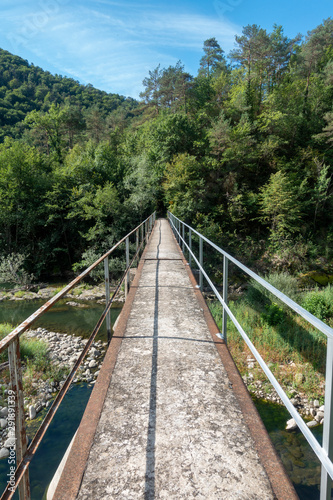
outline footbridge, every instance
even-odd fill
[[[148,245],[143,255],[92,395],[54,491],[53,499],[152,499],[250,499],[297,498],[293,489],[273,449],[268,436],[237,371],[224,342],[219,338],[217,329],[195,280],[167,221],[157,219]]]
[[[227,347],[227,317],[232,321],[322,464],[320,500],[331,500],[332,457],[333,453],[333,330],[309,313],[195,230],[169,213],[167,219],[155,219],[154,213],[8,335],[0,343],[0,353],[8,348],[13,405],[15,409],[15,437],[17,466],[0,500],[11,499],[17,487],[20,500],[30,500],[29,465],[64,396],[70,387],[101,326],[106,322],[109,346],[101,369],[80,425],[48,489],[47,500],[119,500],[191,499],[214,500],[292,500],[298,498],[255,408]],[[323,444],[319,444],[228,307],[228,265],[231,261],[327,336],[327,363]],[[99,265],[104,263],[106,298],[105,310],[32,441],[27,445],[20,357],[20,337],[36,320]],[[223,290],[222,297],[204,268],[204,243],[219,252],[223,262]],[[109,283],[109,255],[125,245],[126,271],[111,296]],[[218,330],[202,294],[204,280],[211,287],[223,309],[222,331]],[[111,336],[110,308],[121,286],[125,287],[126,301]],[[129,271],[134,262],[138,262],[134,280],[129,287]]]

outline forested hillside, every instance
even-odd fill
[[[83,86],[71,79],[52,75],[5,51],[0,51],[0,131],[3,142],[0,146],[0,255],[24,254],[26,270],[38,276],[72,269],[75,263],[99,255],[138,221],[156,208],[164,215],[167,208],[196,227],[243,261],[261,270],[273,266],[295,272],[315,266],[328,269],[333,247],[332,147],[333,138],[333,21],[329,18],[307,35],[292,40],[285,36],[281,26],[274,26],[270,33],[256,25],[246,26],[241,36],[236,37],[234,50],[227,56],[215,38],[205,40],[197,77],[186,73],[182,64],[152,70],[143,83],[142,102],[99,91],[90,86]]]

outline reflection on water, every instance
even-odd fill
[[[81,302],[83,307],[65,305],[70,299],[62,299],[54,305],[51,310],[45,313],[33,324],[32,328],[42,327],[52,331],[71,334],[88,338],[100,317],[104,309],[104,305],[92,301],[87,304],[87,302]],[[32,314],[45,303],[45,300],[32,300],[28,301],[4,301],[0,303],[0,323],[7,322],[15,326],[19,324]],[[115,303],[111,309],[111,320],[113,325],[123,305]],[[103,326],[95,340],[107,341],[105,326]],[[79,299],[74,301],[80,303]]]
[[[79,425],[86,405],[92,390],[87,384],[75,384],[66,395],[40,445],[30,465],[29,471],[31,490],[31,500],[41,500],[45,498],[47,488],[69,444]],[[7,476],[9,469],[7,458],[0,461],[0,492],[3,491],[7,483]],[[32,421],[27,430],[30,441],[37,430],[41,422]],[[16,493],[13,498],[18,499],[18,494]],[[45,416],[39,414],[39,421],[41,416]]]
[[[320,463],[301,432],[297,431],[285,431],[286,421],[291,418],[287,409],[283,406],[253,398],[255,404],[268,432],[273,443],[295,488],[300,500],[319,500],[320,496],[319,492],[320,482]],[[322,443],[322,425],[311,429],[320,444]]]

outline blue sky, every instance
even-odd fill
[[[214,36],[227,54],[234,46],[235,34],[241,34],[242,28],[248,24],[257,24],[271,32],[274,23],[281,24],[286,35],[292,37],[299,33],[305,35],[333,13],[333,0],[281,0],[273,2],[268,0],[170,0],[141,0],[35,0],[1,0],[1,20],[0,47],[31,62],[52,73],[75,78],[84,84],[90,83],[99,89],[137,98],[142,88],[142,80],[159,64],[163,67],[175,65],[180,59],[188,72],[195,76],[198,70],[204,40]]]

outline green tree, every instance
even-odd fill
[[[329,18],[313,30],[309,32],[303,45],[299,56],[300,62],[300,69],[306,78],[306,82],[304,96],[304,111],[306,111],[310,85],[311,81],[311,76],[315,71],[322,70],[328,64],[332,57],[333,41],[333,20]]]
[[[261,221],[269,224],[270,230],[270,239],[273,245],[280,245],[282,241],[289,237],[299,229],[300,225],[300,218],[301,214],[300,201],[297,197],[295,188],[292,182],[284,172],[278,171],[270,177],[269,182],[260,188],[260,196],[259,201],[260,205]]]
[[[63,161],[64,153],[64,145],[63,132],[66,112],[58,105],[52,104],[50,109],[47,113],[32,111],[26,116],[25,121],[32,129],[35,134],[36,143],[42,150],[45,148],[48,155],[53,153],[56,160],[61,163]]]
[[[46,194],[52,183],[52,175],[48,164],[40,153],[34,148],[17,141],[7,138],[4,144],[0,145],[0,252],[4,254],[19,253],[30,254],[30,262],[44,261],[44,257],[40,254],[42,241],[45,236],[44,226],[48,216],[47,210],[44,203]]]
[[[210,38],[205,41],[203,49],[204,53],[200,61],[200,71],[203,75],[208,77],[214,74],[220,73],[221,71],[226,70],[227,65],[226,60],[224,56],[224,52],[215,38]]]
[[[145,90],[140,93],[140,98],[144,100],[149,106],[153,106],[158,114],[159,110],[160,102],[160,83],[162,72],[160,69],[160,65],[158,65],[153,71],[149,71],[149,76],[144,79],[142,83],[145,88]]]
[[[202,172],[202,167],[195,157],[185,153],[176,155],[171,163],[166,164],[165,179],[163,186],[165,194],[165,198],[170,210],[176,215],[186,220],[190,220],[195,216],[196,212],[200,212],[203,207],[205,198],[205,184]]]

